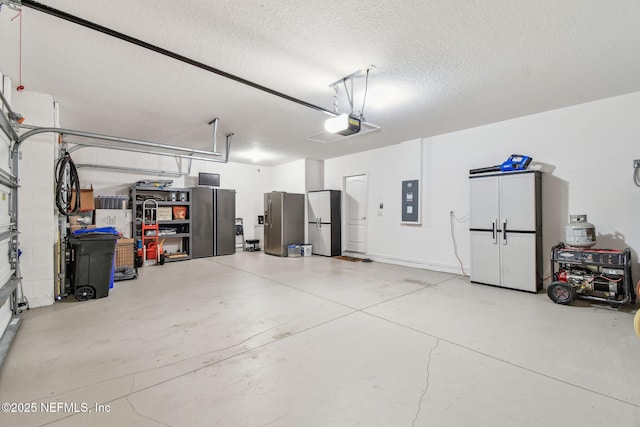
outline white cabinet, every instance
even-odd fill
[[[312,246],[312,253],[327,256],[335,256],[341,254],[341,219],[340,206],[341,198],[340,191],[336,190],[308,191],[308,238],[309,242]]]
[[[471,251],[471,282],[498,286],[534,292],[542,290],[541,205],[540,172],[534,171],[470,177],[471,211],[470,235]]]
[[[308,228],[309,242],[312,246],[312,253],[322,255],[331,256],[331,248],[332,240],[331,236],[332,226],[331,224],[315,223],[309,223]]]
[[[309,210],[308,214],[309,222],[316,222],[316,220],[321,223],[323,222],[327,223],[331,222],[331,191],[313,191],[308,193],[308,206]]]

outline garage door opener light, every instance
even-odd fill
[[[353,79],[363,73],[361,69],[329,85],[332,89],[334,93],[334,106],[335,116],[330,118],[325,121],[325,131],[344,136],[356,134],[361,130],[361,126],[364,119],[364,110],[366,99],[368,84],[368,78],[371,68],[366,69],[366,76],[364,92],[362,103],[362,107],[359,115],[355,114],[353,104],[354,96]],[[350,107],[350,113],[338,114],[338,88],[341,83],[344,87],[345,91]],[[346,83],[350,82],[350,90]]]

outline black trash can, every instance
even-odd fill
[[[68,237],[71,248],[70,266],[68,270],[70,274],[71,291],[79,302],[95,298],[107,297],[113,276],[114,257],[116,242],[118,236],[111,233],[84,233]]]

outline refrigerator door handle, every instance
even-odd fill
[[[507,243],[507,219],[503,219],[503,226],[502,230],[503,236],[503,245],[506,245]]]

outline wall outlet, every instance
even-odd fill
[[[640,168],[640,160],[636,159],[635,161],[634,159],[633,167],[636,168]]]

